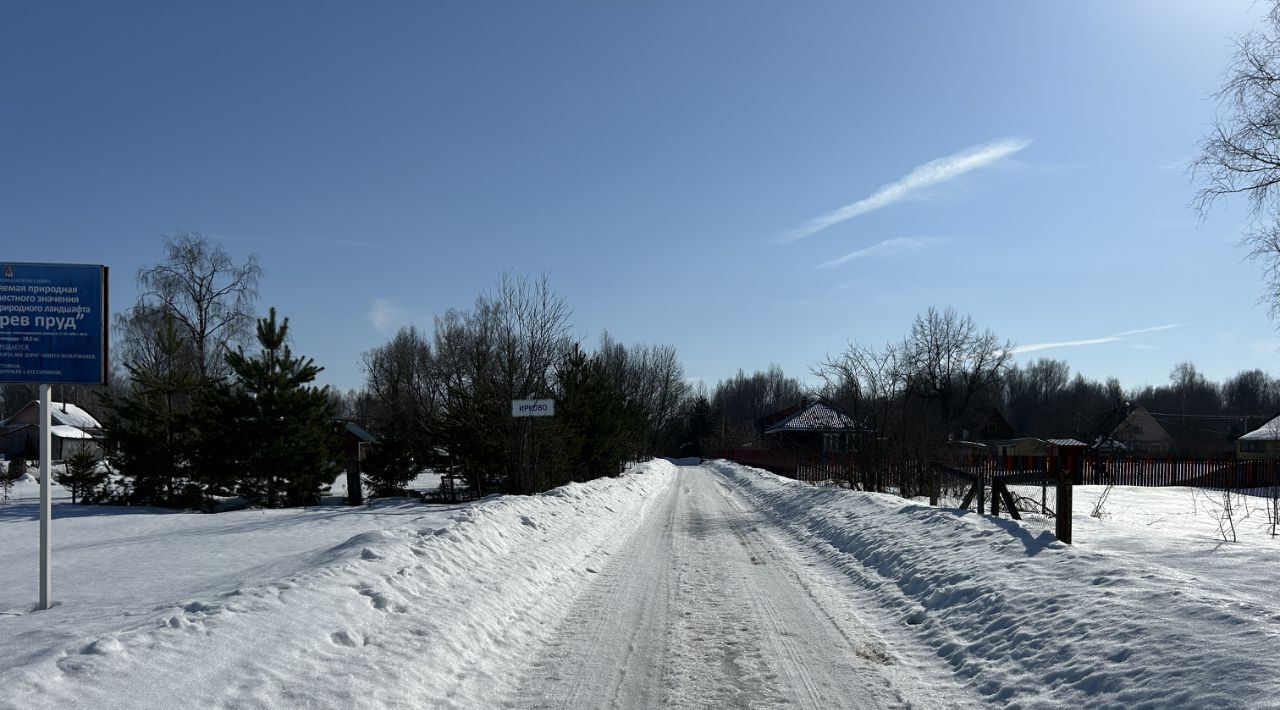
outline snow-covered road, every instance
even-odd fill
[[[867,629],[814,590],[822,578],[790,548],[783,533],[731,489],[724,476],[705,467],[684,467],[625,546],[600,568],[594,581],[584,590],[544,651],[532,660],[512,708],[723,708],[730,707],[873,708],[905,705],[883,669],[888,659],[868,637]]]
[[[1280,610],[1273,593],[1280,554],[1272,538],[1229,546],[1202,534],[1154,530],[1146,514],[1137,528],[1077,514],[1078,545],[1057,543],[1041,521],[1009,521],[880,494],[811,486],[723,461],[683,467],[657,459],[635,465],[623,476],[567,485],[533,496],[501,496],[444,510],[403,502],[371,507],[225,513],[215,516],[62,505],[58,510],[54,609],[33,612],[28,602],[36,521],[26,506],[0,506],[0,710],[59,708],[441,708],[445,710],[559,708],[1132,708],[1275,707],[1280,687],[1272,648],[1280,638]],[[1169,496],[1135,489],[1125,504],[1161,514],[1179,509]]]

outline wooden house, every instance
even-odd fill
[[[1150,456],[1167,456],[1172,453],[1174,442],[1172,437],[1156,418],[1142,405],[1136,405],[1101,439],[1120,443],[1129,455]]]
[[[811,453],[841,453],[853,451],[859,428],[854,419],[830,402],[820,400],[811,403],[798,405],[774,413],[760,419],[756,424],[772,447]]]
[[[1280,414],[1267,422],[1260,427],[1239,437],[1236,442],[1236,455],[1239,460],[1275,460],[1280,459]]]
[[[81,449],[88,449],[101,456],[102,425],[83,409],[73,404],[54,402],[51,407],[51,460],[62,460]],[[5,420],[0,421],[0,453],[8,459],[36,459],[39,455],[39,402],[33,400]]]

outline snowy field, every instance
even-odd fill
[[[1101,489],[1077,487],[1074,547],[1053,541],[1050,521],[1032,516],[1022,523],[924,505],[896,497],[809,486],[725,462],[686,468],[655,460],[617,478],[567,486],[538,496],[492,498],[461,506],[429,506],[401,501],[359,508],[331,507],[208,515],[130,508],[55,506],[54,609],[37,613],[34,502],[0,505],[0,708],[334,707],[525,708],[775,707],[1246,708],[1280,706],[1280,662],[1270,650],[1280,639],[1280,546],[1266,531],[1261,499],[1237,502],[1251,513],[1238,522],[1239,543],[1218,538],[1218,510],[1205,495],[1185,489],[1112,488],[1100,520],[1088,516]]]

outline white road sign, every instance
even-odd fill
[[[529,399],[525,400],[512,400],[512,417],[554,416],[555,412],[555,400],[549,399]]]

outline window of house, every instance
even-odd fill
[[[1241,442],[1241,451],[1244,453],[1266,453],[1266,447],[1265,442],[1259,441],[1248,441],[1246,442]]]
[[[841,451],[841,435],[828,433],[823,435],[823,448],[824,452],[837,452]]]

